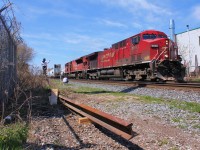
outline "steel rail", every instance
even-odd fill
[[[133,136],[132,125],[133,124],[126,121],[101,111],[97,109],[91,107],[71,100],[61,95],[57,96],[59,97],[60,102],[66,106],[79,114],[86,117],[92,121],[93,122],[100,125],[118,135],[128,140],[132,138]]]
[[[191,90],[195,89],[193,90],[199,90],[200,88],[200,83],[169,83],[171,82],[167,83],[163,82],[164,83],[158,82],[148,82],[142,81],[144,82],[140,81],[108,81],[110,80],[106,81],[106,85],[107,84],[114,85],[131,86],[146,87],[156,87],[156,86],[160,87],[164,87],[181,88],[186,89],[190,88]],[[89,80],[86,81],[82,80],[76,80],[74,81],[81,82],[93,83],[100,84],[104,84],[105,82],[105,81],[101,82],[103,81]]]

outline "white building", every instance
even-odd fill
[[[198,28],[193,29],[180,33],[179,33],[175,35],[177,44],[179,48],[179,54],[182,55],[183,61],[183,63],[187,64],[190,72],[194,71],[195,67],[195,55],[197,55],[198,61],[198,67],[200,64],[200,27]]]

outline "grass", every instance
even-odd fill
[[[187,110],[191,112],[195,112],[200,113],[200,104],[195,102],[187,102],[183,101],[181,102],[177,100],[173,100],[169,102],[169,105],[176,108],[184,110]]]
[[[164,138],[165,139],[160,140],[158,145],[160,146],[167,145],[168,144],[168,140]]]
[[[200,129],[200,125],[198,124],[191,126],[195,129]]]
[[[137,100],[147,103],[153,103],[162,104],[160,103],[168,104],[169,106],[173,108],[177,108],[183,110],[187,110],[191,112],[196,112],[200,113],[200,104],[195,102],[188,102],[184,101],[174,100],[167,101],[160,98],[156,98],[149,96],[137,96]],[[127,96],[127,94],[126,93],[116,92],[111,92],[96,88],[82,87],[77,89],[76,88],[76,93],[80,93],[89,94],[94,93],[92,94],[103,93],[107,93],[111,95],[119,97],[120,95],[121,97],[119,101],[122,100],[120,101],[124,100],[123,96]],[[135,95],[131,95],[134,97],[135,99]]]
[[[28,131],[28,127],[23,123],[16,123],[14,124],[3,126],[0,127],[0,149],[10,150],[15,149],[15,150],[18,149],[22,149],[22,145],[26,140]]]
[[[181,122],[181,118],[172,118],[173,123],[174,122],[178,122],[177,123]]]
[[[200,82],[200,78],[191,78],[190,81],[196,82]]]
[[[182,129],[186,129],[188,127],[185,125],[178,125],[178,127]]]
[[[147,103],[155,103],[159,104],[164,103],[162,104],[167,104],[172,108],[177,108],[183,110],[187,110],[191,112],[196,112],[200,113],[200,104],[195,102],[188,102],[176,100],[173,100],[167,101],[160,98],[156,98],[149,96],[137,96],[137,99],[135,95],[131,95],[134,97],[132,98],[136,98],[139,102],[140,101]],[[88,94],[92,94],[107,93],[111,95],[119,97],[120,95],[121,97],[119,101],[121,100],[121,101],[125,99],[123,97],[128,95],[126,93],[116,92],[111,92],[96,88],[85,87],[81,87],[75,90],[76,93]]]
[[[110,93],[105,90],[103,90],[99,88],[84,87],[79,87],[75,89],[73,89],[74,93],[89,94],[93,94],[106,93]]]
[[[170,150],[179,150],[179,148],[175,146],[174,146],[169,149]]]
[[[162,103],[165,102],[163,100],[159,98],[155,98],[150,96],[140,96],[140,97],[143,102],[150,103],[159,103],[157,104]]]
[[[138,96],[136,95],[119,92],[117,92],[107,91],[99,88],[83,87],[74,88],[70,87],[69,89],[69,85],[71,84],[65,84],[68,86],[63,85],[59,80],[52,80],[53,83],[57,86],[59,87],[56,87],[61,89],[62,90],[66,90],[66,89],[70,90],[75,93],[82,94],[107,94],[118,97],[114,100],[120,101],[124,101],[127,99],[125,98],[128,94],[128,96],[132,96],[132,99],[142,102],[147,103],[165,104],[169,105],[170,108],[177,108],[183,110],[187,110],[187,111],[200,113],[200,104],[195,102],[188,102],[177,100],[165,100],[161,98],[156,98],[149,96]]]
[[[72,86],[74,85],[69,83],[65,84],[59,80],[54,79],[50,79],[51,84],[52,83],[50,87],[46,87],[49,88],[54,88],[61,89],[59,90],[65,89],[70,86]]]

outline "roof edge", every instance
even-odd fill
[[[198,28],[190,29],[189,31],[194,31],[192,30],[200,29],[200,27],[196,27]],[[188,32],[188,31],[183,31],[185,32],[181,32],[174,35],[176,35]]]

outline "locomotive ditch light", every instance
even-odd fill
[[[152,48],[158,48],[158,45],[154,44],[155,45],[151,45]]]

